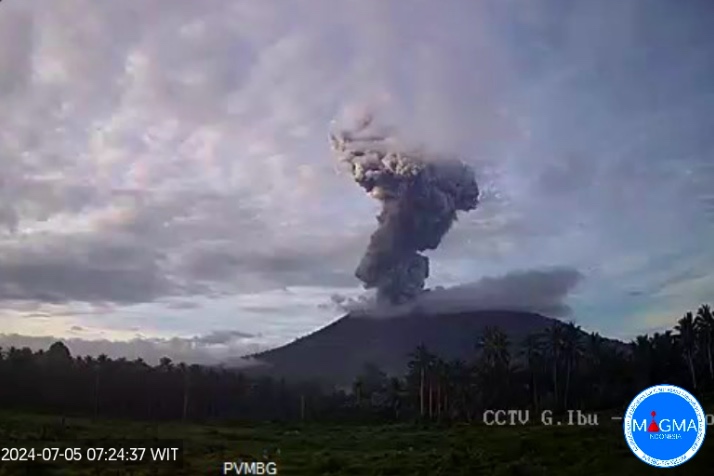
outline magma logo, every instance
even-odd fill
[[[702,445],[706,430],[706,417],[700,404],[690,393],[679,387],[667,385],[661,385],[649,388],[638,395],[630,404],[624,418],[624,431],[626,440],[632,452],[643,461],[653,466],[666,468],[677,466],[691,459]]]

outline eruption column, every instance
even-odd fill
[[[355,273],[367,288],[377,288],[378,303],[400,304],[412,299],[423,291],[425,282],[429,275],[429,260],[419,252],[436,249],[456,219],[457,211],[469,211],[476,208],[479,198],[479,190],[473,170],[461,160],[429,157],[420,152],[402,153],[386,134],[369,135],[365,132],[373,120],[369,116],[353,131],[342,131],[330,134],[331,145],[339,160],[349,165],[353,178],[367,193],[381,202],[383,208],[377,218],[379,227],[372,235],[366,251]]]

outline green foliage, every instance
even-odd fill
[[[301,476],[342,475],[502,475],[595,475],[622,476],[660,474],[660,470],[647,466],[630,453],[623,438],[621,424],[605,421],[598,427],[543,426],[535,424],[511,427],[488,427],[481,424],[422,427],[406,424],[348,426],[327,424],[305,425],[296,430],[294,426],[260,423],[237,426],[164,423],[152,426],[125,420],[93,420],[82,418],[66,418],[65,424],[77,439],[95,440],[107,437],[141,439],[152,437],[183,439],[185,451],[185,465],[183,469],[139,467],[129,474],[120,466],[104,465],[98,469],[69,464],[26,465],[0,464],[0,476],[35,474],[58,475],[133,474],[137,476],[155,474],[191,475],[220,474],[221,462],[242,459],[250,461],[275,461],[281,474]],[[39,434],[44,428],[63,424],[61,417],[34,414],[0,413],[0,428],[11,428],[21,439]],[[708,438],[698,453],[690,462],[667,472],[674,475],[709,474],[714,461],[714,443]],[[714,409],[710,400],[703,400],[705,411],[711,413]]]

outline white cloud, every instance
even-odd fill
[[[232,331],[215,331],[207,335],[188,338],[153,339],[133,336],[118,340],[112,340],[105,338],[83,338],[82,327],[77,327],[72,331],[75,335],[62,340],[74,356],[80,356],[104,354],[112,358],[125,358],[132,360],[140,358],[152,365],[156,365],[162,357],[167,357],[177,363],[208,365],[217,365],[229,362],[234,366],[242,362],[245,366],[254,364],[248,357],[243,363],[238,357],[247,356],[268,349],[263,345],[246,340],[236,339],[218,342],[217,337],[236,332]],[[34,350],[47,350],[51,344],[57,341],[56,337],[9,334],[0,334],[0,347],[6,349],[12,347],[20,348],[28,347]]]

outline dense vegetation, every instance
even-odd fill
[[[523,343],[510,343],[507,335],[497,328],[487,328],[481,336],[474,336],[474,360],[445,362],[421,345],[412,353],[407,375],[388,376],[369,363],[351,389],[326,390],[312,383],[290,383],[265,377],[248,377],[234,370],[175,364],[165,358],[155,367],[141,361],[113,360],[106,357],[73,357],[62,343],[54,343],[48,351],[11,348],[0,353],[0,405],[6,409],[37,410],[54,413],[153,420],[181,419],[195,421],[220,420],[293,421],[411,421],[418,419],[449,421],[472,421],[480,418],[482,410],[492,408],[573,409],[595,410],[625,406],[636,393],[650,385],[668,383],[682,386],[699,394],[714,387],[714,318],[710,307],[704,304],[694,313],[685,314],[671,331],[638,337],[626,346],[583,332],[574,324],[556,323],[542,333],[529,336]]]
[[[632,455],[623,438],[621,426],[616,422],[605,422],[597,427],[557,426],[525,426],[485,427],[481,425],[392,424],[346,425],[303,423],[272,423],[204,425],[175,422],[154,423],[66,417],[0,412],[0,442],[4,442],[3,431],[24,438],[40,435],[46,440],[96,440],[124,438],[143,439],[150,437],[181,439],[184,443],[184,467],[178,469],[172,464],[125,466],[115,463],[105,463],[95,467],[70,463],[0,463],[0,476],[21,475],[104,475],[177,475],[196,476],[221,474],[222,462],[243,459],[250,461],[275,461],[280,475],[303,476],[344,475],[367,476],[401,475],[504,476],[549,476],[554,475],[623,476],[661,474],[662,470],[648,466]],[[667,471],[670,475],[707,475],[714,464],[714,442],[709,437],[692,461]],[[704,402],[706,411],[713,409]]]

